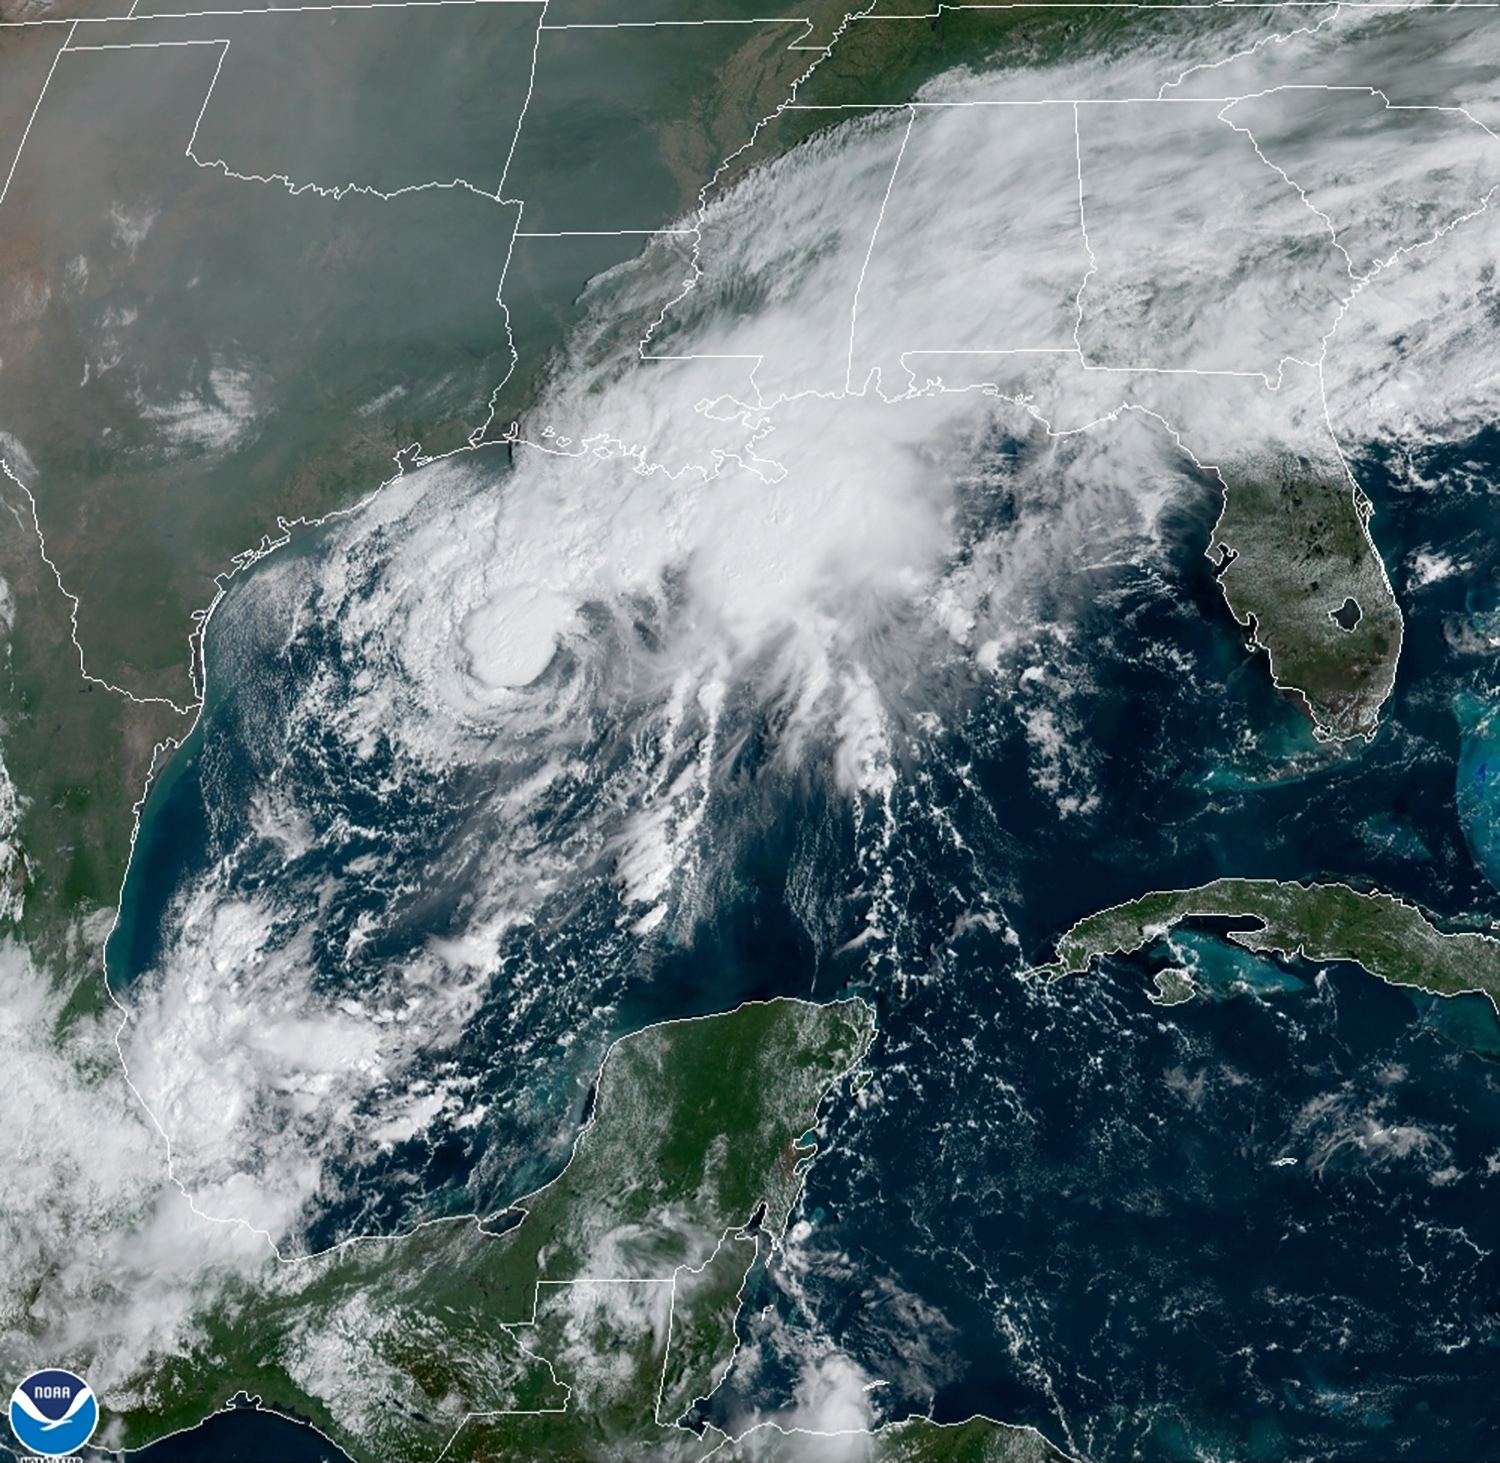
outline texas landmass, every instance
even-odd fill
[[[705,1050],[741,1054],[751,1066],[733,1078],[709,1066],[693,1078],[669,1050],[645,1108],[673,1113],[658,1149],[630,1130],[628,1152],[642,1175],[671,1162],[647,1219],[676,1196],[692,1223],[683,1231],[650,1231],[644,1261],[603,1282],[531,1247],[549,1222],[581,1245],[591,1160],[578,1159],[607,1145],[612,1092],[617,1118],[630,1087],[602,1076],[595,1122],[557,1182],[519,1205],[529,1218],[500,1235],[470,1219],[362,1243],[280,1272],[270,1292],[254,1286],[215,1301],[192,1354],[162,1360],[162,1372],[118,1397],[119,1436],[133,1444],[190,1424],[247,1387],[271,1405],[312,1419],[357,1457],[434,1456],[453,1437],[447,1457],[704,1456],[716,1443],[674,1426],[673,1406],[715,1380],[714,1369],[732,1353],[733,1315],[755,1246],[775,1234],[776,1207],[766,1198],[787,1175],[742,1130],[678,1130],[687,1117],[667,1079],[725,1084],[724,1109],[782,1099],[775,1122],[794,1143],[840,1075],[831,1054],[842,1040],[812,1017],[803,1034],[824,1055],[810,1060],[794,1093],[750,1094],[746,1072],[775,1067],[794,1046],[778,1021],[756,1035],[740,1013],[681,1024],[706,1037]],[[283,408],[276,432],[251,437],[224,468],[240,475],[236,493],[208,497],[193,533],[151,542],[153,520],[137,506],[162,491],[160,474],[108,481],[128,534],[82,516],[65,519],[56,476],[37,483],[40,519],[12,482],[0,482],[13,524],[0,545],[21,613],[3,630],[10,651],[3,701],[6,758],[21,797],[20,843],[27,857],[23,938],[68,983],[77,982],[74,1010],[103,1004],[104,994],[93,952],[79,956],[101,914],[112,909],[127,860],[136,801],[169,749],[186,735],[201,688],[194,683],[190,634],[217,591],[215,576],[286,519],[315,516],[358,501],[417,438],[437,452],[464,440],[493,404],[524,411],[533,372],[511,376],[507,401],[485,397],[506,353],[493,344],[472,349],[478,396],[429,400],[403,365],[404,396],[363,417],[354,389],[332,391],[320,377],[318,412],[304,438],[288,434]],[[959,61],[991,56],[1001,46],[1071,55],[1161,21],[1129,8],[940,13],[849,25],[829,57],[833,64],[810,76],[803,97],[832,107],[878,94],[908,96],[924,78]],[[1278,532],[1296,535],[1309,525],[1292,519],[1257,541],[1255,494],[1236,489],[1219,531],[1242,556],[1224,577],[1226,598],[1242,624],[1250,613],[1281,684],[1306,691],[1315,725],[1341,736],[1368,727],[1367,709],[1381,703],[1380,668],[1351,672],[1354,644],[1338,627],[1279,628],[1274,603],[1261,604],[1248,582],[1254,563],[1275,559]],[[741,143],[768,100],[785,95],[812,57],[778,49],[748,84],[742,46],[702,30],[705,74],[712,80],[640,128],[642,152],[668,158],[681,187],[673,209],[693,200],[719,159]],[[913,1419],[860,1441],[870,1458],[992,1458],[1058,1456],[1037,1433],[976,1419],[949,1427]],[[722,1136],[734,1149],[743,1189],[768,1202],[754,1238],[740,1238],[757,1205],[736,1207],[682,1186],[709,1169],[709,1147]],[[591,1326],[611,1334],[607,1285],[640,1296],[647,1328],[621,1337],[618,1350],[568,1351]],[[576,276],[548,277],[530,364],[539,372],[591,260]],[[773,1431],[717,1440],[724,1458],[796,1457],[817,1440]],[[828,122],[835,113],[787,112],[765,131],[746,165],[785,149]],[[138,695],[168,693],[169,701],[142,702],[86,679],[78,672],[78,607],[62,584],[88,587],[83,638],[90,670]],[[588,1393],[589,1376],[567,1372],[562,1357],[611,1354],[623,1372]],[[536,1414],[455,1423],[498,1402],[536,1402]],[[668,1336],[659,1340],[650,1322],[657,1289],[669,1295]],[[631,1068],[632,1041],[661,1042],[660,1027],[617,1045],[611,1067]],[[828,39],[844,8],[820,6],[814,12],[819,42]],[[329,1347],[346,1346],[365,1369],[340,1376]],[[75,372],[73,340],[53,354],[60,373]],[[1384,622],[1361,592],[1364,637]],[[226,214],[258,206],[225,185]],[[85,509],[96,502],[100,479],[74,484]],[[38,522],[64,575],[42,558]],[[290,371],[289,399],[311,378]],[[118,647],[97,632],[102,622],[118,631]],[[76,420],[58,415],[58,430],[76,435]],[[1350,515],[1359,511],[1346,483],[1342,498]],[[523,1295],[535,1309],[500,1309]]]

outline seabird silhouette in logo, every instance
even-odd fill
[[[58,1368],[34,1372],[16,1387],[11,1400],[9,1414],[12,1430],[23,1447],[44,1457],[60,1457],[77,1452],[88,1442],[98,1423],[97,1402],[88,1383],[73,1373]]]

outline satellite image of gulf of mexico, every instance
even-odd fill
[[[1424,3],[809,5],[769,18],[738,0],[465,0],[194,9],[176,0],[0,0],[0,1354],[13,1396],[0,1459],[819,1463],[1488,1458],[1500,1444],[1500,835],[1500,33],[1491,7]]]

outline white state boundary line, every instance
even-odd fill
[[[167,1145],[167,1156],[168,1172],[173,1182],[187,1200],[192,1211],[200,1216],[213,1222],[245,1228],[265,1239],[277,1259],[284,1260],[271,1237],[266,1231],[259,1229],[242,1219],[222,1219],[215,1216],[205,1214],[199,1209],[184,1185],[176,1177],[172,1172],[172,1159],[170,1139],[155,1116],[151,1111],[148,1105],[142,1099],[142,1106],[151,1118],[158,1131]],[[1123,412],[1134,411],[1140,412],[1158,421],[1175,440],[1179,448],[1184,454],[1198,465],[1206,468],[1217,473],[1217,469],[1213,469],[1211,465],[1205,464],[1187,447],[1180,434],[1167,420],[1158,413],[1138,404],[1130,403],[1123,403],[1098,421],[1113,420]],[[1392,256],[1390,261],[1384,261],[1385,265],[1393,261],[1397,257],[1403,253],[1426,247],[1440,238],[1453,228],[1458,227],[1461,223],[1483,211],[1488,207],[1490,195],[1487,195],[1478,208],[1473,210],[1459,218],[1452,220],[1437,231],[1432,238],[1410,246],[1405,246]],[[241,556],[237,556],[235,570],[245,567],[256,561],[274,548],[287,541],[291,525],[287,524],[285,520],[281,520],[280,525],[285,532],[283,538],[273,545],[269,538],[265,539],[259,549],[249,551]],[[128,1068],[124,1061],[124,1055],[121,1040],[130,1019],[130,1014],[112,990],[111,995],[121,1007],[123,1019],[120,1027],[116,1035],[116,1044],[125,1074],[125,1078],[140,1101],[140,1095],[129,1075]],[[711,187],[716,183],[718,178],[733,160],[752,145],[761,128],[764,123],[757,125],[751,141],[725,161],[716,172],[713,179],[704,188],[700,193],[700,201],[705,199]],[[207,625],[213,610],[222,600],[225,589],[221,579],[220,589],[212,605],[203,614],[200,622],[198,634],[206,631]],[[77,614],[78,600],[76,596],[70,595],[63,585],[60,576],[58,576],[59,587],[67,598],[71,601],[73,608],[74,633],[75,645],[78,645],[77,638]],[[132,831],[131,845],[133,854],[135,842],[139,832],[139,819],[140,811],[144,806],[147,794],[143,792],[141,800],[136,805],[137,815],[135,825]],[[6,474],[18,483],[31,501],[34,519],[35,519],[35,501],[26,485],[11,471],[8,464],[4,464]],[[54,575],[58,574],[56,567],[47,555],[45,545],[45,541],[41,539],[39,522],[37,522],[37,529],[42,548],[42,557],[53,569]],[[331,518],[347,515],[358,510],[359,505],[355,505],[348,509],[341,510],[337,513],[328,515],[325,519],[316,522],[323,522]],[[701,227],[689,230],[669,231],[676,233],[685,233],[698,239],[701,247]],[[794,83],[792,101],[778,108],[774,115],[779,115],[780,111],[785,110],[789,107],[795,107],[795,93],[798,83]],[[1294,0],[1283,0],[1278,6],[1257,7],[1250,5],[1245,5],[1240,8],[1287,8],[1290,3],[1294,3]],[[438,0],[438,3],[487,3],[487,0]],[[399,1240],[402,1236],[372,1236],[370,1240],[393,1242]],[[1405,9],[1405,6],[1397,7],[1389,7],[1383,4],[1359,6],[1356,0],[1356,4],[1353,8],[1369,8],[1374,9],[1397,8]],[[1324,338],[1324,354],[1326,354],[1327,345],[1339,325],[1337,319],[1334,326]],[[1201,7],[1162,6],[1146,7],[1142,6],[1132,8],[1151,9],[1180,9],[1185,8],[1196,9]],[[68,49],[72,34],[70,29],[69,37],[59,51],[58,56],[53,58],[53,70],[64,49]],[[1336,439],[1332,438],[1331,420],[1329,426],[1330,438],[1336,451],[1343,457],[1343,452]],[[1075,431],[1086,431],[1094,423],[1063,433],[1053,433],[1053,435],[1073,435]],[[1401,108],[1401,110],[1446,110],[1463,111],[1462,108],[1447,109],[1443,108]],[[886,198],[889,199],[891,189],[894,185],[895,177],[894,169],[887,187]],[[911,119],[908,123],[907,136],[909,137],[916,113],[913,109],[910,114]],[[874,236],[872,232],[870,245],[866,255],[867,264],[874,247]],[[854,307],[851,307],[851,352],[852,352],[854,320]],[[195,42],[196,44],[224,44],[227,52],[227,42],[222,42],[210,40]],[[1080,208],[1082,203],[1081,149],[1080,145],[1079,165],[1080,169]],[[1077,142],[1076,121],[1079,102],[1075,101],[1071,103],[1075,109],[1075,142]],[[320,7],[307,7],[312,9],[325,10],[344,8],[348,7],[318,6]],[[1339,313],[1339,320],[1342,319],[1350,301],[1345,301]],[[1483,5],[1476,5],[1471,8],[1484,9],[1497,8],[1492,4],[1487,3]],[[361,502],[369,502],[381,489],[377,488]],[[1320,386],[1322,382],[1322,358],[1320,357],[1318,364]],[[107,684],[94,677],[89,677],[85,671],[85,678],[102,685]],[[824,59],[833,50],[831,45],[823,50]],[[141,700],[127,692],[122,692],[129,700]],[[1368,282],[1374,276],[1375,270],[1361,282],[1361,285]],[[1325,390],[1323,398],[1326,419],[1328,410]],[[434,3],[434,0],[413,0],[413,3]],[[111,47],[91,47],[87,49],[115,49]],[[111,929],[111,935],[118,922],[118,909],[115,923]],[[360,1243],[358,1239],[344,1242],[345,1244]],[[851,21],[857,17],[846,17],[846,25]],[[14,174],[16,163],[13,162],[10,174]],[[82,669],[82,655],[81,646],[79,646],[80,656],[80,664]],[[1304,196],[1304,200],[1310,208],[1312,203]],[[704,203],[704,208],[700,208],[700,220],[706,207]],[[359,8],[387,8],[385,7],[367,6]],[[75,21],[70,23],[75,29],[79,22]],[[482,1224],[482,1218],[476,1218],[474,1222]],[[189,17],[178,16],[170,18],[184,19]],[[1391,107],[1389,100],[1385,98],[1387,107]],[[695,269],[697,269],[696,261],[697,252],[695,249]],[[1327,5],[1320,5],[1316,8],[1324,9]],[[179,44],[193,44],[194,42],[180,42]],[[32,119],[36,114],[36,109],[33,109]],[[201,712],[201,702],[196,709]],[[1080,227],[1083,221],[1080,211]],[[120,19],[119,17],[107,18],[111,20]],[[524,120],[525,108],[523,107],[522,116]],[[519,135],[520,124],[518,123],[517,135]],[[1099,8],[1093,6],[1076,8]],[[265,12],[241,12],[245,13],[267,13]],[[50,83],[51,73],[49,70],[48,80]],[[1226,99],[1218,98],[1213,100],[1225,101]],[[1290,183],[1283,172],[1282,177]],[[40,107],[40,96],[36,107]],[[1348,471],[1347,459],[1345,463],[1346,471]],[[1227,99],[1230,103],[1237,98]],[[18,148],[17,162],[19,158],[20,149]],[[898,155],[897,166],[899,167],[900,159]],[[427,1227],[425,1225],[418,1225],[417,1228]],[[534,0],[527,0],[527,3],[534,3]],[[542,27],[538,26],[538,36]],[[905,139],[903,139],[903,153],[905,145]],[[334,1248],[344,1248],[343,1244]],[[164,704],[174,705],[175,703],[168,702]],[[139,17],[142,19],[158,17]],[[28,133],[30,129],[30,122],[28,122]],[[615,231],[603,231],[607,234]],[[403,6],[391,8],[408,8]],[[528,93],[528,104],[530,99],[530,93]],[[207,104],[207,97],[205,97],[205,107]],[[222,54],[219,63],[222,65]],[[9,176],[6,183],[9,187]],[[842,26],[838,34],[842,34]],[[807,75],[812,74],[810,68]],[[1143,102],[1149,99],[1141,98]],[[26,137],[23,133],[23,143]],[[882,217],[884,212],[884,207],[882,207]],[[857,292],[855,304],[857,307]],[[1228,122],[1227,118],[1220,119]],[[46,83],[42,91],[46,90]],[[1129,368],[1115,368],[1123,370]],[[1190,373],[1194,374],[1207,374],[1205,373]],[[1470,117],[1471,122],[1476,120]],[[628,231],[619,231],[623,234]],[[1082,285],[1080,289],[1080,297],[1082,290]],[[814,62],[814,67],[819,63]],[[200,109],[200,121],[202,114]],[[120,689],[111,687],[108,689]],[[662,1024],[673,1024],[671,1023],[658,1023]],[[445,1222],[443,1221],[430,1221],[434,1222]],[[646,342],[642,341],[643,347]],[[879,224],[877,219],[877,230]],[[691,288],[691,281],[688,287]],[[511,366],[514,367],[514,360]],[[1092,248],[1090,254],[1092,258]],[[683,297],[678,295],[678,299]],[[153,763],[153,773],[155,768]],[[164,742],[163,746],[168,745]]]
[[[543,25],[542,29],[549,31],[592,31],[720,27],[744,27],[794,24],[811,25],[810,17],[802,16],[706,19],[658,19],[639,21],[597,22],[563,22]]]
[[[944,13],[980,13],[1022,10],[1122,10],[1200,13],[1221,19],[1231,4],[1234,12],[1338,9],[1405,12],[1418,19],[1427,11],[1500,10],[1500,0],[1444,0],[1443,5],[1415,6],[1408,0],[1213,0],[1182,0],[1178,3],[1145,3],[1139,0],[1015,0],[999,4],[943,4],[934,10],[882,15],[855,12],[844,19],[865,22],[912,22],[937,19]],[[543,4],[546,0],[357,0],[349,4],[328,3],[137,13],[133,10],[122,15],[0,21],[0,30],[55,26],[100,25],[266,15],[460,6]],[[593,30],[810,23],[808,16],[767,16],[746,18],[700,19],[664,19],[612,22],[563,22],[544,27],[549,30]]]
[[[334,0],[324,0],[320,3],[172,11],[137,12],[134,8],[122,15],[93,16],[64,19],[41,18],[22,21],[0,21],[0,31],[51,26],[144,24],[149,22],[163,25],[179,21],[372,11],[485,7],[543,7],[549,0],[353,0],[345,5]],[[562,22],[546,25],[548,31],[747,27],[766,25],[811,24],[806,15],[769,15],[748,17],[704,18],[659,18],[647,20],[608,22]],[[1316,0],[1318,4],[1328,5],[1336,0]],[[1500,0],[1486,0],[1489,4],[1500,5]]]
[[[1088,266],[1081,279],[1075,297],[1075,322],[1073,334],[1074,350],[1079,361],[1087,365],[1081,342],[1081,335],[1085,318],[1084,295],[1090,281],[1098,269],[1098,262],[1089,238],[1086,222],[1080,111],[1076,102],[1072,108],[1077,186],[1077,200],[1080,236],[1089,260]]]
[[[78,23],[74,21],[53,59],[21,136],[4,183],[0,188],[0,204],[3,204],[28,138],[61,56],[69,47]]]
[[[449,180],[431,180],[387,190],[364,184],[352,183],[325,185],[309,181],[297,182],[288,174],[245,174],[230,168],[222,158],[200,159],[195,150],[198,134],[233,42],[227,38],[126,42],[74,47],[74,51],[150,50],[173,47],[216,45],[224,47],[198,114],[184,155],[201,169],[219,171],[229,180],[267,185],[280,184],[294,197],[307,193],[337,202],[350,195],[369,197],[385,202],[419,192],[464,190],[488,201],[517,207],[517,223],[520,217],[520,201],[503,199],[498,190],[493,194],[461,178]],[[524,102],[511,144],[512,155],[520,132],[520,115],[524,115]],[[534,86],[534,56],[531,82]]]
[[[894,190],[906,149],[915,126],[916,114],[912,109],[893,165],[854,288],[850,309],[850,320],[844,391],[846,395],[854,395],[853,376],[859,300],[870,261],[874,254],[880,231],[891,196]],[[864,388],[862,383],[860,395]]]
[[[584,237],[696,237],[698,230],[666,227],[658,229],[587,230],[538,231],[517,230],[515,237],[534,239],[554,239]]]
[[[227,39],[213,39],[205,43],[213,45],[223,45],[214,72],[195,120],[185,152],[186,156],[199,165],[203,166],[194,154],[193,149],[203,118],[206,113],[221,73],[224,62],[229,53],[231,42]]]
[[[194,38],[125,42],[97,42],[66,47],[70,52],[75,54],[199,47],[204,46],[229,46],[230,41],[222,37],[212,38]],[[200,107],[200,120],[203,111]]]
[[[124,1050],[123,1039],[134,1014],[105,978],[106,991],[122,1017],[114,1038],[114,1044],[121,1067],[123,1079],[163,1141],[168,1181],[182,1196],[195,1216],[210,1223],[243,1231],[264,1241],[274,1260],[279,1264],[296,1265],[319,1257],[315,1255],[297,1257],[283,1254],[274,1237],[269,1231],[242,1217],[214,1215],[202,1210],[187,1186],[176,1174],[172,1139],[159,1118],[134,1082]],[[216,577],[216,595],[206,610],[194,614],[198,626],[189,638],[190,644],[196,636],[199,647],[204,643],[213,614],[223,602],[234,575],[244,571],[291,541],[293,530],[300,528],[313,529],[340,518],[351,517],[372,502],[407,470],[401,460],[406,454],[399,454],[397,475],[376,486],[356,502],[318,518],[290,520],[278,518],[279,537],[274,539],[267,533],[259,545],[233,557],[231,570]],[[185,714],[194,714],[193,724],[183,734],[182,738],[168,737],[154,749],[152,764],[144,787],[134,807],[127,867],[127,878],[141,831],[141,824],[145,806],[152,790],[161,753],[181,746],[183,741],[197,728],[205,703],[202,687],[194,686],[200,697],[191,707],[180,708],[170,701],[162,702]],[[56,566],[47,554],[34,499],[29,488],[1,457],[0,469],[19,486],[29,501],[44,560],[52,570],[59,588],[72,606],[72,637],[80,659],[80,668],[86,679],[121,694],[131,701],[140,702],[144,699],[89,675],[83,668],[83,651],[78,635],[77,619],[79,599],[67,590]],[[518,356],[512,339],[511,343],[512,365],[490,396],[490,409],[485,421],[470,437],[468,445],[440,456],[449,457],[485,445],[497,445],[518,440],[514,427],[511,433],[490,443],[484,443],[480,440],[493,420],[496,398],[516,367]],[[768,116],[757,123],[748,142],[720,164],[710,181],[700,190],[700,206],[706,206],[704,199],[719,177],[737,156],[751,147],[764,126],[785,108],[784,101]],[[827,46],[816,48],[818,55],[792,84],[791,95],[795,95],[796,88],[829,56],[851,17],[847,16]],[[373,1235],[355,1237],[332,1246],[320,1254],[329,1254],[355,1244],[389,1242],[401,1239],[404,1235]],[[419,1222],[409,1234],[434,1224],[453,1222],[473,1222],[482,1232],[484,1216],[466,1216],[457,1220],[442,1219]],[[517,122],[516,137],[520,134],[534,92],[536,55],[534,50],[531,84]],[[497,292],[497,301],[505,312],[509,331],[509,313],[500,297],[514,247],[515,234],[513,230],[511,247]],[[103,943],[105,949],[118,928],[124,899],[117,899],[115,914]],[[195,44],[221,44],[225,47],[215,71],[216,79],[230,42],[204,38]],[[442,459],[417,456],[413,465],[425,465]],[[199,113],[200,122],[213,88],[211,82]],[[130,49],[145,48],[146,43],[142,46],[100,47],[95,49]],[[696,227],[682,232],[697,238],[701,231]],[[349,7],[319,6],[314,8],[324,11]],[[675,1021],[654,1023],[658,1026],[673,1025]],[[575,1141],[575,1152],[577,1142],[582,1140],[585,1126]],[[542,0],[542,13],[545,17],[547,0]],[[539,47],[541,28],[539,23],[537,31],[537,42]],[[798,23],[809,24],[804,18],[798,18]],[[457,4],[468,0],[456,0]],[[445,4],[455,0],[444,0]]]
[[[334,0],[323,0],[319,3],[278,6],[259,6],[137,13],[133,10],[124,14],[80,17],[73,19],[40,18],[0,22],[0,30],[69,25],[115,25],[127,23],[165,22],[252,16],[375,10],[428,9],[453,7],[542,5],[546,0],[357,0],[343,5]],[[1485,0],[1488,4],[1500,5],[1500,0]],[[1357,0],[1345,0],[1352,5]]]
[[[512,138],[495,192],[496,200],[503,200],[504,189],[521,135],[524,122],[534,97],[541,42],[541,29],[546,20],[547,2],[543,1],[538,17],[526,93],[518,112]],[[500,298],[504,283],[504,272],[496,288],[496,302],[505,314],[508,340],[512,351],[511,372],[519,359],[510,330],[509,310]],[[514,230],[519,228],[524,212],[524,201],[518,200],[518,210],[507,255],[506,273],[514,250]]]
[[[1044,98],[955,101],[932,101],[807,104],[791,104],[786,110],[800,112],[869,112],[991,110],[1023,110],[1053,107],[1086,107],[1107,108],[1129,106],[1207,107],[1238,103],[1281,91],[1311,90],[1369,95],[1377,89],[1367,86],[1297,83],[1271,88],[1263,92],[1210,94],[1187,97],[1129,96],[1110,98],[1057,96]],[[1459,106],[1435,104],[1391,104],[1393,109],[1462,112]],[[74,51],[88,48],[76,45]]]
[[[1188,66],[1174,81],[1162,83],[1157,96],[1163,97],[1168,89],[1182,86],[1190,76],[1200,71],[1214,70],[1257,55],[1263,47],[1284,44],[1297,36],[1312,36],[1338,19],[1343,8],[1335,2],[1330,7],[1327,14],[1314,25],[1298,27],[1285,36],[1277,31],[1260,38],[1248,47],[1213,62],[1201,62]]]

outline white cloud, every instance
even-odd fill
[[[196,391],[184,391],[169,402],[139,402],[140,417],[158,427],[169,444],[176,449],[192,448],[221,454],[234,448],[254,429],[258,415],[254,381],[249,371],[219,363],[210,370],[206,386]],[[116,340],[105,338],[114,351],[111,360],[101,363],[101,369],[112,367],[121,359]]]
[[[1439,551],[1429,549],[1418,551],[1412,558],[1408,587],[1412,590],[1420,589],[1449,577],[1460,570],[1461,566],[1450,556]]]
[[[0,460],[8,470],[7,475],[14,477],[18,475],[26,487],[34,487],[38,475],[35,464],[19,439],[9,432],[0,431]]]
[[[115,202],[109,208],[108,217],[115,246],[126,249],[133,260],[160,213],[160,207],[145,203],[132,207]]]
[[[705,811],[756,726],[770,767],[801,772],[809,758],[855,802],[884,806],[900,768],[896,740],[950,668],[956,684],[979,666],[990,694],[1015,697],[1040,785],[1068,813],[1091,809],[1090,752],[1061,677],[1019,678],[1068,640],[1105,575],[1155,552],[1158,514],[1182,485],[1183,444],[1208,462],[1283,446],[1337,461],[1329,423],[1353,438],[1398,426],[1437,431],[1492,407],[1488,341],[1471,288],[1489,225],[1465,224],[1356,292],[1335,234],[1361,260],[1411,236],[1413,218],[1457,218],[1487,176],[1485,142],[1450,119],[1350,104],[1327,170],[1299,152],[1302,101],[1261,97],[1243,125],[1270,138],[1334,228],[1221,112],[1227,97],[1307,78],[1311,56],[1331,83],[1360,85],[1362,57],[1387,70],[1382,20],[1276,41],[1183,84],[1214,101],[1153,101],[1170,68],[1159,50],[1060,70],[945,79],[928,93],[950,108],[859,120],[780,159],[708,209],[696,284],[666,310],[646,362],[606,342],[621,316],[660,308],[680,286],[679,256],[664,248],[594,283],[585,324],[502,474],[483,453],[406,474],[365,511],[328,529],[322,552],[270,562],[239,590],[242,629],[289,641],[309,622],[326,626],[335,645],[277,714],[283,768],[313,731],[390,793],[461,772],[475,799],[471,890],[453,930],[364,968],[357,1004],[336,993],[340,970],[318,968],[310,931],[347,879],[398,878],[399,848],[321,884],[307,875],[296,916],[233,878],[244,840],[172,909],[163,962],[134,988],[126,1054],[174,1144],[180,1175],[202,1205],[293,1242],[310,1206],[349,1165],[450,1111],[420,1074],[463,1030],[500,970],[499,941],[551,895],[612,862],[637,939],[651,935],[708,887]],[[253,419],[253,385],[230,372],[163,425],[204,446],[229,444]],[[290,783],[259,806],[248,840],[283,822],[282,863],[306,853],[313,821]],[[1367,135],[1402,162],[1371,179],[1340,164],[1350,137]],[[807,1408],[839,1410],[847,1377],[809,1378]],[[346,963],[371,946],[398,895],[343,942]],[[1144,97],[1113,109],[1061,104],[965,107],[1038,98]],[[1081,340],[1090,359],[1141,370],[1091,370],[1065,349],[1081,296]],[[1070,231],[1081,154],[1088,236]],[[1006,496],[1007,513],[962,513]],[[1458,136],[1463,167],[1443,172]]]
[[[0,944],[0,1040],[8,1076],[0,1091],[0,1158],[7,1180],[0,1192],[0,1355],[16,1375],[33,1366],[72,1363],[86,1369],[97,1388],[109,1388],[153,1346],[169,1346],[190,1314],[198,1287],[216,1273],[264,1264],[269,1251],[238,1227],[210,1224],[196,1217],[181,1194],[166,1182],[165,1146],[121,1076],[113,1044],[116,1013],[73,1019],[59,1038],[55,1028],[69,992],[56,989],[19,946],[9,939]]]

